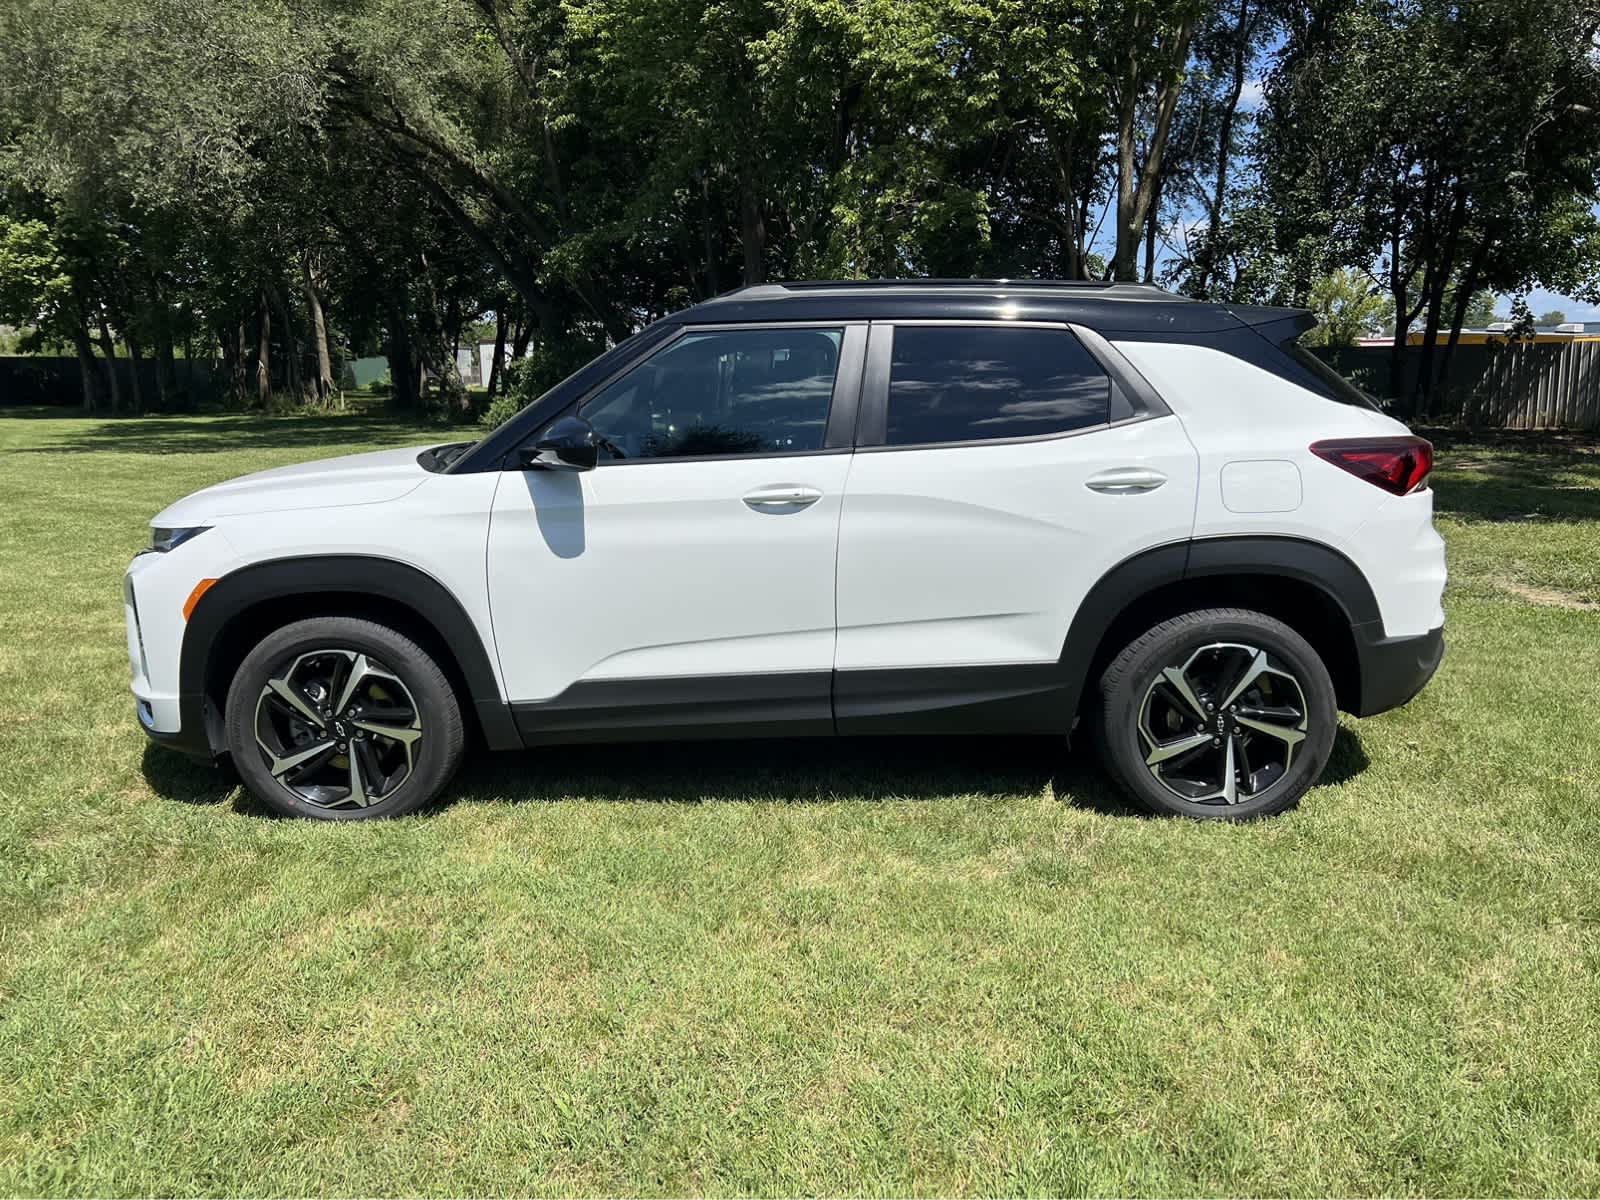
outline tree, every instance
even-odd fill
[[[1148,223],[1157,217],[1167,143],[1189,62],[1190,41],[1203,6],[1195,0],[1114,0],[1102,14],[1110,59],[1109,88],[1115,115],[1116,178],[1115,247],[1111,272],[1116,280],[1138,279],[1138,256]],[[1149,121],[1140,123],[1141,109],[1148,107]]]
[[[1600,66],[1593,48],[1600,17],[1592,4],[1550,11],[1531,21],[1521,6],[1498,3],[1462,5],[1440,0],[1304,0],[1286,23],[1286,41],[1268,81],[1262,166],[1277,213],[1280,248],[1325,264],[1371,264],[1397,309],[1390,384],[1397,392],[1407,334],[1418,320],[1423,333],[1412,411],[1427,414],[1436,380],[1445,373],[1472,295],[1484,288],[1518,291],[1535,279],[1593,287],[1600,272],[1600,226],[1590,209],[1600,175]],[[1441,329],[1449,334],[1442,366],[1433,354]]]
[[[1182,240],[1178,260],[1167,275],[1188,295],[1206,299],[1231,291],[1226,274],[1238,275],[1237,251],[1244,249],[1223,231],[1241,196],[1247,204],[1255,183],[1250,163],[1241,181],[1239,160],[1249,147],[1255,123],[1253,114],[1242,110],[1243,96],[1268,39],[1279,29],[1278,5],[1272,0],[1222,0],[1206,9],[1195,35],[1194,70],[1177,113],[1169,158],[1172,183],[1168,186],[1180,214],[1198,205],[1202,219]]]
[[[1497,298],[1494,292],[1483,289],[1471,295],[1462,311],[1462,327],[1484,328],[1497,321],[1496,310]]]
[[[1341,269],[1319,277],[1309,289],[1308,305],[1318,316],[1318,325],[1307,337],[1308,344],[1335,347],[1354,346],[1359,339],[1370,335],[1392,321],[1393,305],[1363,273],[1350,269]]]
[[[1566,323],[1567,319],[1565,312],[1561,310],[1549,310],[1537,317],[1535,324],[1541,327],[1551,327]]]

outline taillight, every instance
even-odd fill
[[[1326,439],[1313,444],[1308,448],[1320,458],[1395,495],[1405,495],[1425,487],[1432,463],[1432,447],[1430,442],[1415,436]]]

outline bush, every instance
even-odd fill
[[[584,331],[575,331],[560,338],[544,341],[524,359],[507,364],[504,375],[505,387],[481,417],[481,423],[492,428],[504,423],[604,350],[604,340],[597,334]]]
[[[503,393],[493,401],[480,418],[480,423],[490,428],[495,428],[512,418],[525,406],[516,394]]]

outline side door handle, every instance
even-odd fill
[[[1100,493],[1116,495],[1130,495],[1146,493],[1157,489],[1166,482],[1167,477],[1162,471],[1143,467],[1124,467],[1104,470],[1085,481],[1085,487]]]
[[[821,498],[822,492],[816,488],[800,485],[774,485],[750,491],[743,498],[744,503],[755,511],[771,513],[796,512],[808,507]]]

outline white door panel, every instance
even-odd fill
[[[1052,439],[858,453],[851,471],[839,541],[837,666],[840,670],[947,665],[986,665],[1054,661],[1059,655],[1072,617],[1086,593],[1109,568],[1142,549],[1189,537],[1193,523],[1197,473],[1195,452],[1176,417],[1162,417]]]
[[[834,566],[841,501],[851,456],[827,454],[608,465],[586,473],[506,472],[496,493],[488,544],[488,581],[502,670],[511,701],[550,699],[578,680],[830,670],[834,639]]]

